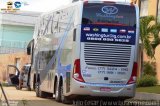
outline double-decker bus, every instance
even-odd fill
[[[64,103],[68,100],[83,96],[115,97],[118,97],[126,99],[129,98],[134,97],[135,93],[136,81],[137,73],[137,60],[139,41],[139,11],[137,6],[131,3],[118,2],[100,1],[77,1],[67,6],[51,12],[43,14],[40,18],[36,26],[33,40],[34,44],[32,48],[32,73],[35,72],[34,79],[33,77],[31,81],[35,86],[37,96],[43,97],[50,96],[55,96],[56,101],[60,101]]]

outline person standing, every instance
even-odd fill
[[[22,89],[24,77],[25,67],[22,67],[21,72],[20,70],[19,81],[19,89]]]

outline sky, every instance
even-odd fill
[[[26,0],[24,1],[28,2],[29,5],[25,6],[24,6],[20,9],[24,10],[35,11],[39,11],[44,12],[53,10],[64,5],[66,5],[70,3],[72,1],[70,0]]]
[[[0,8],[5,8],[7,7],[6,4],[8,1],[14,1],[12,2],[18,1],[22,2],[22,6],[21,6],[20,10],[31,11],[45,12],[53,10],[57,8],[68,4],[72,2],[72,0],[0,0]],[[124,0],[118,0],[121,1],[126,1]]]

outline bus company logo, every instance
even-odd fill
[[[117,14],[118,13],[118,9],[114,6],[106,6],[102,7],[102,12],[109,15]]]
[[[15,8],[20,8],[21,6],[21,2],[17,1],[14,3]]]
[[[90,31],[90,27],[84,27],[83,30],[86,31]]]
[[[98,32],[100,30],[97,28],[93,28],[94,33],[95,32]]]

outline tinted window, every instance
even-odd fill
[[[89,4],[84,4],[83,11],[82,25],[83,24],[94,24],[98,23],[105,24],[110,24],[129,26],[134,26],[135,28],[136,24],[136,16],[135,7],[133,6],[128,5],[112,4],[103,4],[91,3],[87,3]]]

